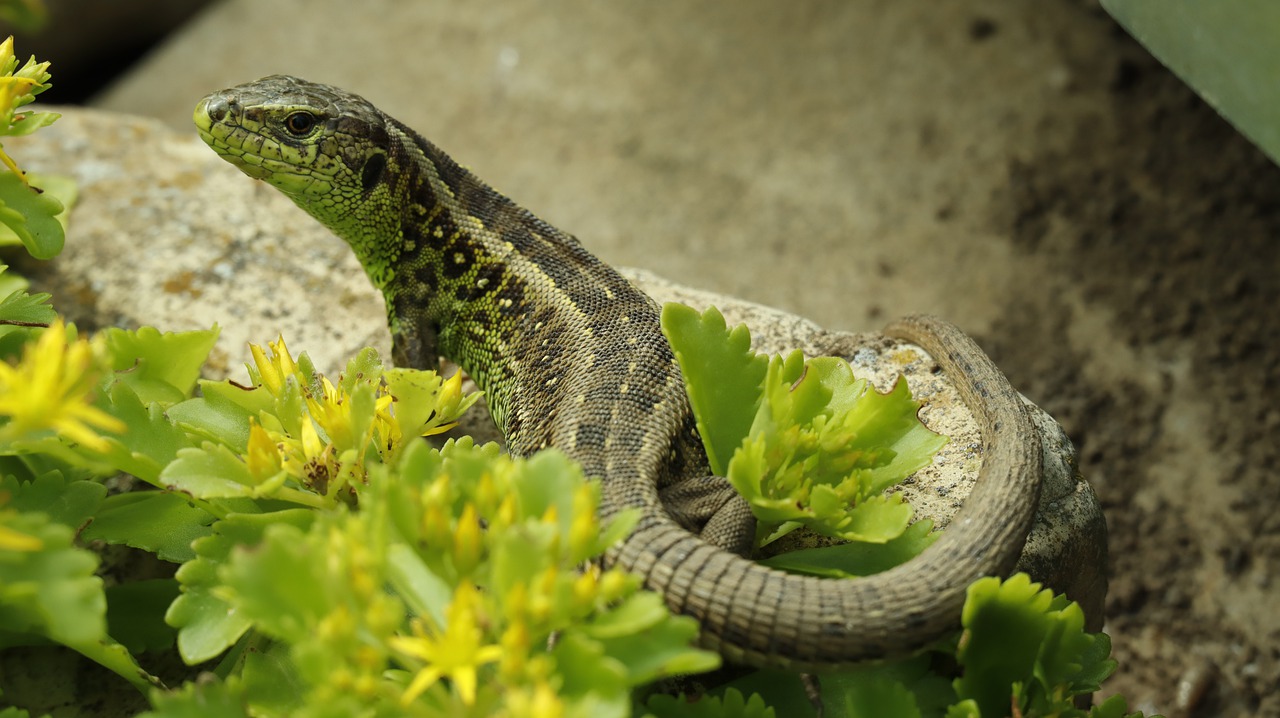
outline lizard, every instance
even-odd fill
[[[422,136],[354,93],[289,76],[277,75],[209,94],[193,112],[199,135],[212,149],[246,174],[274,186],[349,244],[385,302],[396,365],[438,369],[441,355],[453,360],[477,382],[511,453],[521,455],[556,446],[601,482],[600,516],[605,522],[625,508],[639,509],[640,519],[629,537],[606,553],[604,560],[641,576],[646,587],[662,594],[671,611],[698,619],[701,645],[735,663],[816,672],[906,655],[956,631],[968,584],[986,575],[1007,575],[1015,565],[1034,518],[1042,475],[1040,445],[1018,392],[973,341],[950,323],[921,314],[891,323],[884,332],[920,346],[940,365],[980,424],[984,450],[978,479],[968,499],[938,540],[916,558],[887,571],[853,580],[787,574],[739,556],[754,527],[749,509],[723,478],[712,476],[673,352],[661,331],[658,305],[571,237],[493,189]]]

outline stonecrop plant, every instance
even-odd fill
[[[681,717],[817,715],[799,675],[759,670],[730,679],[711,673],[721,658],[696,647],[697,622],[670,614],[662,598],[619,569],[602,567],[599,558],[631,530],[635,516],[625,512],[606,525],[596,517],[601,486],[555,449],[519,459],[465,437],[442,439],[479,396],[463,392],[462,377],[386,367],[371,348],[357,353],[335,381],[317,372],[305,353],[294,357],[282,339],[250,348],[245,381],[212,381],[199,378],[219,332],[103,329],[89,336],[64,323],[48,302],[0,265],[0,641],[1,661],[22,661],[27,676],[57,673],[44,648],[57,645],[111,671],[146,697],[138,708],[80,705],[0,671],[0,718],[74,714],[191,718],[387,716]],[[764,358],[749,351],[745,328],[729,331],[718,314],[668,307],[664,323],[682,363],[712,465],[749,498],[761,522],[759,544],[800,526],[851,541],[839,546],[776,557],[773,566],[834,576],[864,575],[907,560],[930,543],[932,527],[883,490],[926,463],[944,440],[921,426],[904,382],[885,396],[870,390],[838,359]],[[818,696],[829,717],[1127,716],[1118,696],[1086,712],[1073,704],[1114,670],[1106,635],[1085,633],[1080,607],[1019,576],[973,584],[958,635],[910,659],[822,676]],[[32,256],[53,256],[61,248],[63,204],[37,191],[6,153],[0,169],[0,219]],[[53,117],[16,112],[48,84],[47,64],[30,61],[18,70],[10,40],[0,47],[0,135],[32,131]],[[175,652],[190,669],[160,680],[161,668]],[[152,571],[131,571],[102,560],[113,553]]]

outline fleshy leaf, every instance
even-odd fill
[[[27,294],[28,283],[24,278],[13,274],[6,274],[7,265],[0,263],[0,316],[0,323],[12,323],[28,325],[46,325],[53,322],[56,317],[54,309],[46,303],[52,296],[47,293]]]
[[[828,705],[830,715],[851,718],[879,718],[883,716],[894,716],[894,718],[918,718],[922,715],[911,691],[900,683],[875,676],[868,676],[861,680],[846,680],[841,698],[841,703],[837,705]],[[853,674],[861,679],[865,674]]]
[[[61,472],[53,471],[37,477],[29,482],[19,482],[13,478],[0,479],[0,497],[7,494],[12,498],[4,507],[22,512],[43,512],[51,520],[77,530],[101,505],[106,494],[106,488],[99,483],[85,480],[77,481],[67,481]]]
[[[670,616],[657,593],[641,592],[632,595],[624,604],[584,627],[582,632],[599,640],[608,655],[620,661],[628,668],[630,686],[638,686],[665,676],[706,672],[719,667],[722,661],[717,654],[689,647],[698,635],[698,623],[691,618]]]
[[[195,507],[182,495],[163,491],[136,491],[110,496],[81,536],[86,541],[100,540],[110,544],[122,544],[154,553],[163,560],[180,563],[195,559],[195,553],[191,546],[195,540],[211,534],[214,517],[203,510]]]
[[[791,572],[811,574],[832,578],[852,578],[874,574],[904,563],[918,555],[934,541],[940,534],[932,532],[932,521],[926,519],[914,523],[894,539],[883,543],[863,543],[857,542],[793,551],[760,561],[764,565]]]
[[[957,700],[949,682],[933,668],[934,656],[924,653],[903,659],[855,667],[823,676],[820,685],[822,703],[828,708],[827,715],[854,718],[874,718],[880,716],[937,716]]]
[[[62,250],[65,239],[63,224],[55,217],[64,211],[64,205],[50,193],[43,193],[29,186],[15,173],[0,170],[0,224],[7,226],[8,230],[24,245],[29,253],[37,259],[51,259]]]
[[[202,681],[187,684],[175,691],[157,691],[152,693],[152,710],[138,715],[138,718],[248,718],[249,712],[240,681]]]
[[[272,410],[273,398],[267,391],[242,387],[228,382],[203,381],[199,382],[201,396],[181,402],[169,408],[166,413],[172,421],[210,441],[220,443],[239,453],[245,452],[248,446],[251,418]]]
[[[174,425],[159,403],[143,404],[130,384],[118,382],[111,384],[105,401],[99,399],[98,406],[125,424],[125,431],[117,434],[104,433],[108,449],[100,453],[118,469],[131,474],[154,485],[158,484],[162,468],[175,459],[181,449],[193,447],[193,440],[183,431]]]
[[[750,437],[738,448],[729,464],[728,480],[748,501],[758,521],[757,542],[763,544],[782,536],[791,525],[804,525],[822,534],[848,540],[881,543],[894,539],[909,525],[911,508],[897,499],[883,497],[882,491],[930,461],[934,452],[947,440],[924,427],[915,416],[919,407],[901,380],[888,395],[867,390],[867,382],[855,378],[847,362],[828,356],[804,361],[798,352],[771,360],[764,383],[764,398],[753,421]]]
[[[76,645],[102,641],[105,637],[105,601],[101,579],[94,575],[99,562],[93,553],[73,546],[73,529],[52,520],[43,513],[18,513],[8,509],[0,509],[0,537],[11,537],[0,544],[0,628],[8,631],[38,633],[64,644]],[[13,537],[25,537],[30,540],[19,543]]]
[[[241,614],[269,635],[293,643],[301,642],[319,625],[333,606],[333,601],[339,598],[324,590],[328,581],[320,571],[314,556],[315,547],[300,527],[284,524],[274,524],[266,528],[262,542],[249,551],[236,551],[219,574],[225,585],[234,591],[236,612]]]
[[[749,699],[742,692],[734,688],[728,688],[722,696],[704,695],[696,697],[676,696],[658,693],[650,697],[644,707],[655,718],[773,718],[777,715],[773,707],[766,704],[759,694],[752,693]]]
[[[189,448],[180,450],[177,459],[166,466],[161,473],[160,479],[163,486],[188,493],[197,498],[209,499],[256,496],[255,480],[240,457],[225,447],[207,442],[200,448]]]
[[[1100,675],[1109,675],[1115,664],[1093,648],[1098,639],[1084,631],[1084,614],[1077,604],[1056,599],[1051,592],[1019,572],[1003,582],[992,577],[971,584],[962,614],[963,633],[957,657],[965,672],[953,682],[960,699],[973,698],[983,715],[1004,714],[1013,701],[1024,715],[1052,714],[1069,697],[1092,690]]]
[[[218,568],[227,562],[233,549],[238,546],[254,546],[260,543],[267,528],[279,524],[287,524],[301,528],[309,526],[316,512],[300,509],[292,509],[268,514],[233,514],[213,524],[213,534],[195,541],[193,547],[197,557],[181,566],[176,574],[183,591],[170,607],[166,615],[166,623],[178,629],[178,649],[184,660],[193,664],[215,657],[235,643],[251,625],[249,620],[230,605],[216,590],[219,585]]]
[[[728,330],[722,315],[712,306],[700,315],[695,310],[682,304],[668,303],[663,307],[661,320],[663,329],[679,361],[695,416],[713,473],[724,476],[734,452],[746,437],[760,401],[761,387],[767,369],[767,359],[750,351],[750,334],[744,324]]]
[[[163,333],[151,327],[142,327],[133,332],[109,327],[98,334],[98,340],[105,344],[118,378],[132,388],[142,403],[161,402],[167,405],[181,401],[189,395],[209,354],[217,340],[219,330],[216,326],[208,330]]]

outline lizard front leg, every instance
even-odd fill
[[[427,322],[404,323],[396,319],[394,311],[389,308],[390,324],[392,340],[392,362],[396,367],[434,370],[439,368],[440,358],[438,347],[438,328]]]

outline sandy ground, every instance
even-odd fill
[[[227,0],[212,9],[96,102],[101,107],[152,115],[187,128],[192,105],[207,91],[275,72],[289,72],[354,88],[424,133],[516,199],[575,234],[609,262],[649,268],[677,280],[796,311],[834,329],[871,329],[894,315],[923,310],[942,314],[974,333],[1020,389],[1066,425],[1107,511],[1113,545],[1109,628],[1121,668],[1106,692],[1123,692],[1142,709],[1207,716],[1280,716],[1280,621],[1274,585],[1280,546],[1276,444],[1280,280],[1280,171],[1124,34],[1092,1],[934,3],[927,0],[712,4],[562,0],[543,4],[367,3]]]

